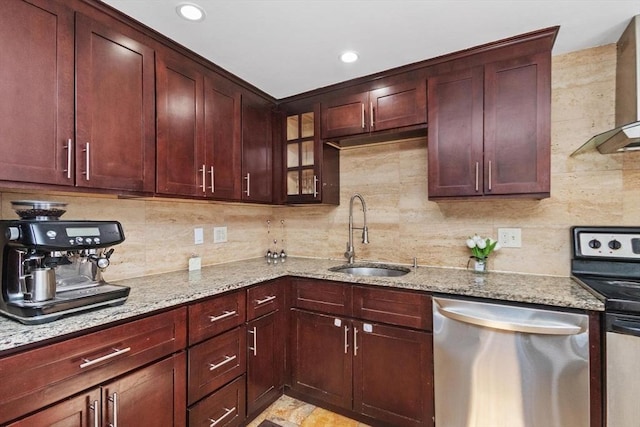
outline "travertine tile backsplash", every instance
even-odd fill
[[[594,151],[570,157],[571,153],[593,135],[611,127],[614,123],[615,45],[607,46],[553,57],[552,110],[552,197],[542,200],[512,200],[433,202],[427,201],[427,138],[347,149],[341,152],[341,206],[274,207],[257,205],[213,203],[164,199],[119,199],[114,197],[76,194],[30,194],[8,191],[0,193],[3,219],[15,218],[9,201],[17,199],[40,199],[65,201],[69,203],[64,219],[117,219],[123,224],[127,240],[117,247],[106,275],[108,280],[186,269],[189,255],[198,254],[205,265],[262,256],[275,238],[292,255],[341,260],[347,241],[348,201],[355,192],[362,194],[367,202],[370,245],[361,245],[356,230],[356,258],[410,264],[415,256],[421,265],[464,268],[469,256],[463,240],[475,233],[496,237],[499,227],[522,228],[523,248],[500,250],[490,261],[490,269],[517,272],[568,276],[571,247],[568,228],[572,225],[640,225],[640,153],[602,155]],[[213,226],[228,226],[228,243],[213,244]],[[204,227],[205,244],[193,245],[193,227]],[[356,201],[355,225],[362,222],[360,206]],[[271,232],[267,235],[267,220],[271,220]],[[283,236],[280,220],[286,221]]]

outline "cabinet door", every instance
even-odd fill
[[[539,54],[488,64],[485,68],[484,142],[485,146],[485,193],[492,194],[550,193],[550,107],[551,103],[550,64],[550,52],[544,52]]]
[[[355,344],[353,362],[354,374],[353,378],[354,388],[354,410],[358,412],[392,425],[405,426],[433,426],[433,382],[432,339],[429,333],[376,324],[353,321]]]
[[[139,425],[143,421],[144,425],[157,426],[185,426],[186,403],[185,354],[183,352],[149,366],[110,383],[102,387],[103,405],[103,425],[113,425],[132,426]]]
[[[153,49],[83,15],[77,14],[76,27],[76,186],[146,192],[153,192],[155,185],[155,74]]]
[[[418,81],[411,81],[386,87],[371,91],[369,95],[370,102],[369,107],[370,125],[371,131],[377,131],[426,123],[426,82],[423,78]]]
[[[271,103],[251,93],[246,92],[242,99],[242,163],[243,187],[242,200],[268,203],[272,202],[272,188],[273,184],[272,165]]]
[[[206,175],[206,192],[215,198],[230,200],[240,200],[241,156],[240,142],[241,134],[241,95],[240,90],[229,82],[220,77],[210,73],[205,75],[204,86],[204,140],[206,155],[205,163]]]
[[[322,103],[321,113],[322,117],[322,139],[328,139],[365,133],[369,131],[369,121],[366,112],[369,107],[369,92],[364,92],[359,94],[337,97]]]
[[[351,409],[352,405],[352,358],[351,323],[346,319],[293,309],[291,313],[291,355],[292,381],[291,388],[295,391],[313,398],[344,408]]]
[[[248,323],[247,328],[247,414],[258,413],[279,397],[284,380],[284,345],[282,331],[284,326],[282,320],[282,311],[278,310]]]
[[[428,187],[429,197],[450,196],[470,196],[483,194],[483,67],[476,68],[432,77],[428,80]]]
[[[0,69],[0,125],[0,179],[5,180],[52,184],[74,185],[72,149],[74,135],[73,120],[74,75],[73,12],[59,2],[9,0],[3,2],[0,17],[0,55],[3,59]]]
[[[18,421],[7,425],[7,427],[24,427],[43,426],[68,427],[95,427],[100,425],[100,411],[101,407],[100,394],[100,390],[96,388],[79,396],[73,397]]]
[[[158,125],[157,158],[157,192],[174,195],[206,195],[206,166],[204,162],[203,127],[203,78],[200,70],[196,64],[181,56],[170,57],[167,53],[157,60],[157,86],[158,94],[157,107]]]

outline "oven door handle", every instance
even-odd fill
[[[640,323],[621,320],[617,320],[610,323],[610,329],[614,332],[640,337]]]

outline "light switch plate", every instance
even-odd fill
[[[227,242],[227,227],[225,226],[223,227],[214,227],[213,231],[214,237],[214,243],[222,243]]]
[[[498,241],[501,247],[510,248],[519,248],[522,246],[521,233],[521,228],[498,228]]]
[[[194,228],[194,244],[203,244],[204,240],[204,233],[203,228]]]

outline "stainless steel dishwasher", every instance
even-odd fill
[[[516,306],[437,297],[433,299],[435,418],[437,427],[589,427],[589,362],[588,315]]]

